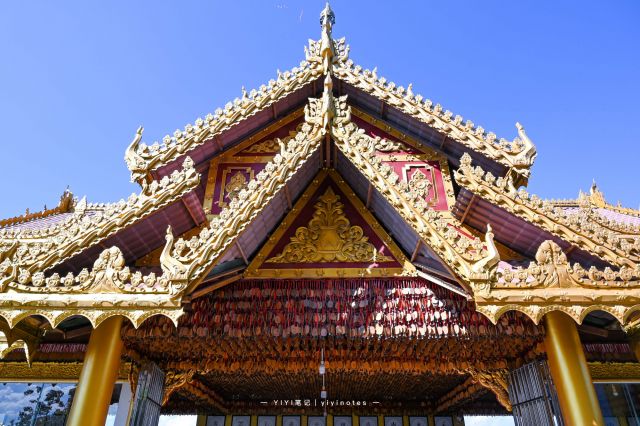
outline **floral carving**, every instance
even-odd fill
[[[530,173],[530,169],[536,158],[536,147],[527,136],[522,125],[515,123],[519,134],[512,142],[502,139],[497,139],[495,133],[487,132],[481,127],[468,120],[463,123],[463,118],[457,114],[454,118],[452,111],[444,111],[440,104],[434,105],[431,100],[425,99],[420,95],[414,94],[411,85],[405,88],[378,76],[377,69],[371,70],[363,70],[361,66],[354,65],[353,61],[348,60],[334,70],[335,75],[339,78],[361,90],[374,96],[388,104],[425,123],[456,141],[508,167],[526,179]]]
[[[592,266],[588,269],[577,263],[571,265],[559,245],[553,241],[547,240],[540,245],[535,256],[535,262],[531,262],[527,268],[515,268],[503,262],[499,264],[495,273],[478,278],[472,282],[477,309],[494,321],[510,310],[517,310],[525,313],[536,323],[549,311],[559,310],[565,312],[579,322],[590,312],[597,309],[608,312],[624,324],[640,303],[640,267],[631,268],[624,266],[615,271],[608,267],[602,270]]]
[[[482,243],[478,238],[469,238],[455,230],[461,227],[460,223],[447,212],[439,212],[432,209],[424,199],[408,185],[400,185],[400,178],[388,164],[384,164],[380,158],[375,154],[375,140],[352,122],[346,120],[335,122],[331,130],[332,135],[337,146],[344,154],[370,181],[387,200],[391,205],[395,207],[408,224],[413,227],[420,237],[433,249],[462,277],[470,277],[472,264],[487,255]],[[340,110],[349,107],[340,105],[337,111],[338,116],[350,117],[350,112]]]
[[[617,266],[625,266],[633,268],[640,260],[640,238],[626,235],[608,228],[591,219],[591,214],[583,211],[577,212],[569,212],[550,201],[545,201],[535,195],[531,195],[524,189],[516,190],[510,176],[497,178],[478,166],[474,167],[468,154],[463,154],[460,167],[454,174],[456,180],[461,186],[519,217],[563,239],[596,256]]]
[[[259,213],[315,151],[319,148],[323,133],[320,126],[304,122],[297,133],[283,140],[279,140],[280,150],[259,174],[255,176],[219,214],[211,219],[210,225],[188,240],[180,239],[174,240],[171,230],[167,230],[167,240],[161,256],[161,265],[164,273],[163,277],[170,281],[183,293],[197,284],[214,264],[219,255],[223,253],[247,227],[252,219]],[[321,122],[320,110],[309,111],[309,118],[316,123]]]
[[[307,227],[301,227],[297,229],[290,243],[286,245],[282,253],[267,260],[270,263],[305,263],[328,262],[383,262],[392,261],[393,258],[379,254],[374,246],[368,240],[360,226],[352,226],[344,213],[344,205],[330,187],[320,196],[314,206],[315,212]]]
[[[423,198],[426,197],[430,189],[433,185],[430,180],[428,180],[425,174],[421,170],[417,170],[411,177],[408,182],[409,188],[419,196]]]
[[[88,204],[84,198],[75,204],[74,211],[63,221],[50,227],[39,229],[0,229],[0,291],[11,282],[17,280],[20,285],[32,280],[35,287],[47,286],[57,288],[60,283],[71,287],[70,277],[60,277],[55,274],[45,280],[43,271],[78,253],[89,245],[98,243],[114,233],[131,224],[131,221],[145,217],[197,187],[200,178],[188,156],[184,162],[182,170],[178,170],[158,181],[154,181],[140,194],[132,194],[128,199],[109,204]]]

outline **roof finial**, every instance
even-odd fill
[[[335,23],[335,14],[331,9],[328,2],[327,2],[325,7],[321,13],[320,18],[321,30],[322,28],[321,34],[320,55],[323,59],[323,72],[326,74],[330,72],[330,67],[332,59],[335,55],[335,50],[332,38],[332,28]]]
[[[334,97],[333,96],[333,83],[330,74],[327,74],[324,83],[324,89],[322,99],[322,108],[321,112],[323,121],[322,124],[323,128],[328,132],[330,128],[334,118],[336,114]]]
[[[600,190],[597,185],[595,179],[593,179],[592,184],[590,190],[589,200],[591,204],[597,207],[605,207],[607,204],[604,195]]]
[[[327,28],[330,35],[333,26],[335,23],[335,15],[327,1],[325,7],[322,11],[320,17],[320,23],[323,30]]]

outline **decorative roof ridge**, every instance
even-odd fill
[[[335,22],[335,15],[327,3],[320,17],[321,37],[318,41],[310,39],[304,48],[305,58],[297,67],[283,73],[277,70],[277,79],[270,79],[267,85],[262,85],[259,89],[248,92],[242,86],[242,96],[226,104],[224,108],[217,108],[213,114],[209,113],[204,119],[198,117],[193,124],[187,124],[183,130],[177,129],[172,136],[167,134],[160,143],[154,142],[151,146],[141,142],[143,127],[139,127],[133,140],[125,152],[125,160],[131,173],[131,180],[143,184],[150,172],[179,157],[251,116],[269,106],[322,75],[330,75],[336,67],[342,65],[348,58],[349,48],[344,38],[334,39],[332,35],[332,29]]]
[[[590,219],[589,214],[569,213],[563,209],[535,195],[531,195],[523,188],[517,190],[513,184],[513,179],[511,175],[496,178],[492,173],[486,172],[479,166],[473,167],[471,157],[466,153],[461,158],[460,167],[454,171],[454,176],[458,184],[470,191],[479,195],[488,201],[502,208],[520,218],[614,265],[621,266],[635,267],[640,261],[640,236],[632,240],[604,227],[596,221]]]
[[[590,189],[589,194],[579,190],[578,198],[574,199],[559,199],[561,200],[552,199],[546,200],[549,202],[557,206],[576,207],[585,206],[589,207],[602,208],[618,213],[635,217],[640,217],[640,210],[621,206],[619,202],[618,205],[609,204],[606,199],[603,193],[594,181]]]
[[[305,58],[298,67],[284,73],[278,72],[278,80],[270,80],[268,86],[262,85],[259,90],[248,92],[242,88],[242,98],[237,98],[203,118],[197,119],[194,124],[187,124],[183,130],[177,129],[172,136],[164,136],[162,143],[154,142],[151,146],[141,142],[142,133],[140,128],[125,153],[125,159],[132,174],[132,181],[143,182],[150,172],[188,152],[213,137],[222,133],[236,124],[284,97],[318,77],[330,74],[355,85],[364,91],[388,102],[410,116],[415,117],[455,140],[518,173],[525,183],[537,154],[535,146],[520,123],[516,123],[518,136],[511,142],[501,138],[468,120],[463,125],[462,117],[442,108],[439,104],[434,105],[420,95],[413,95],[412,84],[405,89],[377,76],[377,70],[361,72],[362,68],[348,58],[350,49],[344,38],[334,40],[332,31],[336,16],[327,4],[320,17],[321,37],[318,41],[309,39],[309,46],[305,48]]]
[[[183,283],[187,288],[186,293],[196,287],[214,265],[216,261],[264,208],[318,149],[326,133],[325,129],[321,127],[322,117],[322,110],[305,108],[305,122],[295,136],[282,140],[278,139],[281,149],[280,153],[275,155],[262,171],[257,174],[219,214],[211,219],[209,225],[188,240],[181,238],[175,240],[171,228],[167,229],[166,243],[160,257],[163,274],[173,281]]]
[[[336,117],[331,128],[331,134],[338,148],[374,186],[378,191],[394,208],[406,222],[419,236],[444,262],[455,274],[465,279],[471,276],[474,264],[486,256],[487,252],[482,241],[476,237],[470,238],[463,235],[456,230],[462,228],[462,224],[449,212],[434,211],[421,197],[399,178],[392,168],[382,162],[374,153],[376,140],[367,134],[354,123],[350,121],[351,113],[346,100],[346,95],[336,101]]]
[[[125,153],[125,160],[131,173],[131,181],[141,183],[147,180],[150,172],[176,159],[212,138],[231,128],[243,120],[250,117],[319,77],[322,73],[318,63],[302,60],[299,66],[284,72],[277,71],[277,79],[271,79],[268,83],[248,92],[242,86],[242,96],[228,103],[222,108],[218,108],[212,113],[207,114],[204,119],[199,117],[193,124],[187,124],[183,130],[178,129],[171,135],[164,136],[161,143],[155,142],[150,145],[141,142],[143,128],[140,127]]]
[[[55,207],[47,210],[46,205],[42,211],[30,213],[28,208],[25,213],[26,214],[0,220],[0,229],[3,228],[24,223],[31,221],[48,217],[56,214],[72,212],[76,203],[72,193],[69,189],[66,189],[61,196],[58,205]]]
[[[331,80],[327,75],[324,97],[305,109],[305,122],[295,136],[279,142],[281,150],[230,204],[195,236],[187,241],[181,238],[175,242],[171,228],[167,229],[165,245],[160,256],[162,274],[158,276],[154,273],[142,274],[141,269],[127,267],[120,249],[116,245],[103,250],[96,260],[91,270],[85,268],[78,274],[68,273],[62,277],[59,273],[45,274],[45,270],[65,257],[71,256],[87,246],[87,240],[95,242],[131,223],[129,219],[140,217],[139,212],[124,208],[125,212],[117,211],[115,217],[109,217],[105,226],[100,226],[104,221],[92,222],[93,218],[80,213],[75,226],[67,226],[52,238],[35,238],[31,241],[24,241],[17,238],[0,240],[0,304],[12,307],[0,313],[12,327],[25,317],[37,313],[48,319],[54,327],[66,318],[75,315],[85,316],[96,326],[111,315],[122,315],[130,319],[136,327],[148,317],[158,314],[166,315],[175,322],[183,312],[181,305],[182,295],[199,284],[218,259],[250,223],[319,148],[329,130],[321,124],[333,121],[332,108]],[[151,209],[169,203],[167,187],[180,184],[189,191],[197,186],[199,179],[192,160],[187,156],[182,171],[176,171],[159,181],[153,181],[143,189],[143,196],[132,195],[129,200],[130,204],[151,203]],[[76,212],[87,208],[84,199],[76,205]],[[47,302],[42,304],[42,294],[46,294]]]
[[[7,321],[9,328],[15,327],[23,319],[32,315],[40,315],[46,318],[52,327],[56,327],[67,318],[78,315],[87,318],[95,328],[103,321],[112,316],[125,316],[136,328],[149,317],[160,314],[169,317],[177,327],[177,320],[183,313],[180,296],[180,292],[184,287],[161,276],[157,278],[154,272],[144,275],[140,271],[132,272],[125,262],[123,254],[116,245],[103,250],[95,261],[91,269],[85,268],[78,274],[69,272],[63,276],[58,273],[47,275],[41,270],[31,274],[27,269],[13,268],[10,276],[0,276],[0,303],[4,307],[0,312],[0,317]]]
[[[378,76],[376,67],[372,70],[364,69],[349,59],[343,65],[335,70],[335,75],[346,82],[382,100],[399,109],[407,115],[414,117],[446,135],[456,141],[507,167],[527,179],[537,154],[536,147],[527,135],[523,126],[519,123],[515,124],[518,136],[510,142],[503,138],[498,139],[494,132],[486,132],[484,128],[476,125],[470,120],[463,123],[463,117],[459,115],[453,116],[453,112],[446,110],[438,103],[434,105],[432,101],[419,94],[414,94],[412,82],[405,88]]]
[[[620,205],[615,205],[609,204],[607,203],[603,208],[614,211],[617,213],[623,214],[635,217],[640,217],[640,210],[627,207],[623,207]]]
[[[40,239],[51,236],[56,235],[71,224],[86,217],[91,213],[97,214],[104,213],[109,216],[127,213],[126,208],[134,207],[136,203],[143,198],[149,199],[163,192],[172,193],[175,188],[188,181],[199,179],[199,175],[195,170],[193,162],[188,156],[183,163],[182,169],[174,171],[171,175],[153,181],[147,185],[138,193],[131,193],[127,199],[122,198],[116,202],[86,202],[86,196],[79,200],[74,199],[73,208],[67,212],[75,214],[62,222],[39,229],[24,229],[20,228],[12,229],[0,228],[0,242],[9,239]]]
[[[637,311],[640,300],[640,263],[632,267],[624,265],[616,272],[610,267],[599,269],[593,266],[586,270],[580,263],[570,264],[560,246],[552,240],[545,240],[538,248],[534,259],[527,268],[518,267],[512,268],[496,267],[489,276],[471,282],[478,311],[487,316],[495,324],[501,315],[511,310],[522,311],[536,323],[548,312],[558,310],[567,313],[579,323],[593,310],[602,310],[611,314],[623,324],[629,320],[633,312]],[[487,239],[493,238],[488,231]]]
[[[618,220],[604,216],[602,212],[599,211],[600,208],[583,208],[587,215],[595,222],[606,228],[621,234],[630,235],[635,235],[640,236],[640,224],[634,224]],[[621,213],[614,211],[615,213],[622,214],[626,213]]]
[[[0,287],[22,274],[24,276],[47,270],[90,246],[127,227],[176,200],[197,187],[200,177],[196,171],[192,160],[188,156],[181,170],[177,170],[159,181],[154,181],[138,194],[132,193],[125,202],[123,198],[119,202],[106,204],[88,204],[85,197],[75,204],[74,213],[60,223],[41,229],[0,229]]]

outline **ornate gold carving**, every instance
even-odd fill
[[[469,238],[456,231],[463,226],[448,212],[437,212],[430,207],[427,202],[408,186],[399,185],[400,178],[389,165],[383,164],[380,158],[375,155],[374,143],[371,137],[367,135],[353,123],[347,120],[335,121],[331,131],[336,145],[344,154],[364,175],[399,213],[404,219],[420,236],[424,242],[428,245],[461,277],[466,278],[470,276],[472,264],[486,255],[482,242],[476,238]],[[350,118],[350,112],[338,110],[338,115]],[[340,108],[349,108],[341,105]]]
[[[331,170],[322,170],[316,177],[284,220],[244,272],[246,277],[298,278],[303,277],[315,278],[320,276],[325,277],[388,276],[415,276],[415,269],[358,198],[336,172]],[[360,226],[352,226],[349,220],[344,214],[342,203],[334,198],[336,193],[329,187],[314,205],[315,212],[308,226],[298,228],[290,243],[276,256],[265,260],[298,217],[325,179],[331,179],[371,227],[379,239],[383,241],[392,256],[382,256],[368,240]],[[303,263],[330,262],[374,262],[374,256],[377,263],[396,260],[403,266],[386,268],[357,268],[341,267],[305,268]],[[272,269],[278,263],[300,263],[297,269]]]
[[[34,362],[30,365],[24,362],[0,362],[0,381],[5,382],[76,382],[80,375],[83,364],[79,362]],[[121,362],[118,374],[118,380],[127,380],[128,374],[132,365],[128,362]]]
[[[321,64],[323,74],[331,74],[334,65],[340,65],[347,59],[349,48],[346,44],[344,38],[337,40],[332,39],[332,30],[335,23],[335,14],[327,3],[320,16],[321,32],[321,38],[319,41],[309,40],[309,47],[305,49],[305,56],[309,62]]]
[[[327,74],[324,83],[324,88],[322,98],[318,99],[310,98],[308,103],[305,107],[305,121],[320,126],[326,134],[328,132],[335,118],[341,121],[350,121],[350,115],[337,115],[336,106],[336,101],[340,104],[346,104],[346,96],[335,99],[332,92],[333,84],[330,74]],[[342,107],[339,111],[346,111]]]
[[[547,200],[547,202],[556,207],[577,209],[572,212],[578,222],[593,221],[602,227],[618,233],[622,239],[621,244],[634,244],[633,236],[640,236],[640,225],[635,224],[630,221],[624,222],[616,220],[615,218],[605,217],[603,213],[610,211],[623,216],[640,217],[640,210],[609,204],[606,200],[604,195],[597,186],[594,180],[588,194],[580,191],[577,199],[565,200]],[[636,249],[640,252],[640,246]]]
[[[210,225],[188,241],[180,239],[174,242],[172,237],[167,239],[165,259],[174,258],[180,265],[177,275],[171,272],[171,268],[163,266],[163,277],[177,285],[188,283],[188,289],[193,289],[213,266],[216,260],[235,240],[244,230],[253,218],[259,213],[315,151],[319,148],[323,133],[320,127],[305,123],[295,135],[281,142],[281,152],[275,156],[255,178],[248,183],[219,215],[211,219]],[[314,115],[309,117],[317,122],[319,117]]]
[[[535,256],[536,261],[531,263],[527,268],[513,268],[507,264],[502,264],[496,268],[495,272],[487,271],[472,278],[471,282],[477,309],[495,323],[502,314],[510,310],[517,310],[527,314],[536,324],[548,312],[556,310],[563,311],[580,323],[587,314],[595,310],[602,310],[611,314],[624,325],[640,305],[640,266],[633,269],[623,266],[617,272],[608,267],[602,271],[592,266],[587,270],[577,263],[569,264],[566,256],[555,242],[547,240],[540,245]]]
[[[339,201],[340,197],[329,187],[314,206],[315,211],[312,218],[307,227],[299,227],[292,238],[280,254],[267,260],[268,263],[307,263],[330,262],[384,262],[393,261],[392,257],[379,254],[374,246],[368,240],[360,226],[352,226],[344,213],[344,205]]]
[[[589,362],[588,365],[591,377],[595,381],[627,381],[631,380],[636,381],[640,380],[640,363],[632,362],[628,363],[606,362]]]
[[[164,384],[164,393],[162,401],[162,405],[164,406],[170,398],[173,393],[188,384],[192,380],[194,375],[197,371],[194,369],[190,369],[186,371],[182,371],[170,370],[166,372]]]
[[[492,276],[500,260],[499,252],[494,242],[494,235],[490,224],[487,224],[487,230],[485,236],[485,243],[487,251],[487,255],[473,264],[471,269],[475,278],[486,279]]]
[[[145,160],[137,153],[137,151],[144,129],[141,125],[137,130],[135,137],[125,151],[124,159],[131,173],[131,181],[139,183],[141,186],[146,185],[146,179],[149,171],[145,168],[146,164]]]
[[[321,13],[320,18],[321,27],[320,54],[323,64],[323,71],[325,74],[329,74],[332,60],[335,55],[335,50],[332,35],[332,29],[335,22],[335,15],[331,9],[328,2],[327,2],[325,7]]]
[[[530,174],[530,169],[536,157],[536,148],[526,135],[522,126],[517,122],[518,136],[511,143],[503,139],[497,139],[495,133],[487,132],[481,127],[468,120],[464,124],[462,117],[458,115],[454,117],[451,111],[444,111],[440,104],[433,105],[431,100],[425,99],[420,95],[415,95],[411,89],[406,89],[377,75],[377,70],[363,70],[360,66],[354,65],[353,61],[349,60],[334,68],[335,76],[411,116],[425,123],[456,141],[506,166],[523,177],[525,181]]]
[[[500,370],[485,370],[471,369],[470,373],[473,380],[485,387],[495,394],[496,398],[501,405],[510,412],[512,408],[508,393],[508,372],[506,369]]]
[[[422,197],[426,197],[430,189],[433,185],[430,180],[428,180],[425,174],[420,170],[416,170],[408,181],[408,185],[410,190],[414,191],[418,196]]]
[[[154,142],[150,146],[135,139],[128,149],[126,156],[136,160],[127,162],[132,173],[132,180],[177,159],[221,134],[257,113],[266,109],[292,93],[309,84],[322,74],[322,68],[321,61],[308,60],[302,62],[291,70],[284,72],[278,72],[277,78],[270,80],[268,85],[262,85],[258,90],[244,91],[242,98],[236,98],[231,102],[227,103],[224,108],[217,108],[213,114],[209,114],[204,118],[199,118],[192,124],[187,124],[183,130],[176,130],[172,136],[168,135],[163,138],[162,143]]]
[[[401,145],[404,144],[418,151],[418,153],[399,155],[391,151],[380,150],[378,143],[375,144],[375,149],[384,153],[378,156],[384,161],[394,161],[423,162],[423,170],[427,170],[427,167],[431,172],[431,182],[435,182],[435,175],[432,168],[427,162],[435,161],[438,162],[444,187],[447,205],[452,206],[455,204],[455,195],[453,187],[451,174],[447,157],[404,134],[384,122],[374,118],[352,106],[348,107],[352,114],[378,129],[400,140],[402,143],[394,143],[399,151],[407,148]],[[403,168],[403,177],[405,179],[398,184],[403,187],[409,182],[409,171],[420,165],[412,162]],[[436,203],[440,195],[438,191],[434,191],[435,197],[430,202]],[[405,190],[409,191],[411,189],[407,186]],[[376,140],[379,138],[372,138]]]
[[[109,204],[88,204],[84,198],[75,205],[73,214],[58,224],[42,229],[0,229],[0,290],[4,290],[9,283],[17,289],[32,283],[34,287],[74,287],[70,277],[61,277],[54,274],[46,280],[43,272],[92,245],[97,243],[174,201],[197,186],[199,179],[191,159],[187,157],[181,171],[177,171],[159,181],[154,181],[140,194],[133,194],[125,201]]]
[[[124,315],[137,326],[148,317],[159,314],[165,315],[175,322],[182,313],[180,299],[188,285],[195,286],[216,260],[268,202],[286,183],[319,146],[322,132],[318,127],[304,124],[300,132],[281,144],[281,151],[238,195],[209,226],[187,242],[182,239],[175,240],[168,229],[167,242],[161,256],[162,276],[156,276],[153,272],[143,276],[139,271],[132,271],[125,264],[120,250],[116,247],[103,250],[91,271],[85,269],[76,275],[71,273],[61,276],[56,273],[46,276],[42,270],[31,271],[23,266],[29,250],[4,245],[2,255],[5,259],[0,263],[0,272],[4,285],[16,291],[0,293],[0,314],[12,327],[27,316],[36,314],[44,316],[54,327],[69,316],[82,314],[95,326],[112,315]],[[129,204],[136,208],[140,203],[147,208],[160,206],[169,201],[168,188],[172,185],[182,188],[187,179],[192,186],[198,183],[192,161],[187,158],[183,171],[151,183],[143,197],[130,197]],[[101,219],[95,223],[91,221],[82,222],[84,235],[64,230],[75,237],[79,248],[86,248],[80,242],[87,244],[86,236],[101,236]],[[128,203],[122,201],[123,218],[119,214],[117,224],[122,227],[127,225],[134,212],[127,210]],[[75,209],[80,215],[90,208],[81,201]],[[75,247],[60,238],[60,246],[67,252]],[[42,247],[35,254],[47,256]],[[41,297],[42,293],[48,293],[46,300]],[[8,260],[13,256],[18,262]],[[109,208],[116,215],[114,206]]]
[[[471,163],[471,157],[467,154],[462,156],[460,168],[454,172],[456,181],[462,186],[492,203],[544,230],[600,258],[617,266],[625,266],[634,269],[640,260],[640,238],[629,239],[622,236],[618,233],[610,230],[589,219],[588,215],[570,212],[554,206],[553,202],[545,201],[523,189],[517,191],[509,182],[509,178],[496,177],[477,166],[473,167]]]
[[[279,152],[280,147],[277,139],[269,139],[264,141],[250,146],[243,151],[244,153],[263,154],[270,154]]]
[[[237,197],[239,192],[246,187],[248,181],[245,172],[253,179],[254,175],[253,171],[251,167],[246,167],[241,169],[233,168],[228,169],[223,172],[221,184],[219,204],[222,208],[228,206],[227,200],[231,201]],[[231,178],[226,183],[227,174],[232,174]]]
[[[211,159],[203,203],[203,207],[206,213],[211,213],[214,193],[217,185],[218,171],[225,163],[244,164],[267,163],[272,160],[273,156],[280,151],[280,142],[286,143],[298,133],[301,131],[302,123],[297,126],[295,131],[290,131],[288,136],[282,139],[275,138],[257,142],[303,116],[303,108],[300,108],[244,140],[234,147],[220,154],[215,156]],[[224,199],[224,195],[221,193],[221,199],[217,199],[223,209],[228,204]],[[252,168],[251,179],[254,179]],[[254,155],[238,155],[240,154],[256,154]]]

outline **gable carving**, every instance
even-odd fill
[[[447,158],[442,154],[423,145],[419,142],[399,132],[387,124],[378,120],[359,110],[352,108],[353,122],[368,138],[369,149],[380,159],[382,164],[391,168],[399,178],[398,183],[404,190],[412,193],[423,200],[432,208],[437,211],[448,211],[450,206],[455,204],[454,192]]]
[[[302,130],[302,108],[243,141],[237,146],[222,154],[214,157],[210,162],[203,204],[203,208],[209,219],[220,214],[232,201],[236,199],[241,191],[247,188],[248,183],[254,179],[281,150],[283,145]]]
[[[335,194],[330,186],[318,199],[314,206],[315,211],[311,220],[306,227],[299,227],[281,253],[274,257],[267,259],[267,263],[294,263],[337,262],[382,262],[393,261],[392,257],[380,254],[375,247],[364,234],[362,227],[351,224],[344,212],[344,205],[340,200],[340,196]]]
[[[248,267],[245,275],[249,277],[320,277],[379,276],[413,275],[415,270],[399,249],[335,171],[321,171],[293,209]]]

